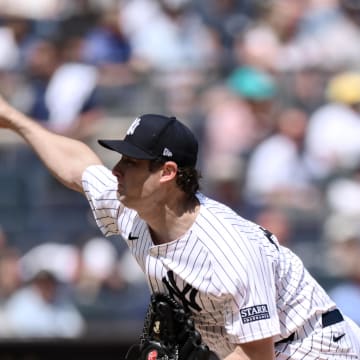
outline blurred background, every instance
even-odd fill
[[[360,324],[360,70],[360,2],[356,0],[175,0],[0,0],[0,93],[15,106],[53,131],[84,141],[98,153],[110,168],[117,160],[116,154],[101,149],[95,140],[106,137],[122,137],[132,120],[140,114],[153,112],[176,116],[190,127],[200,139],[199,168],[203,176],[202,191],[234,208],[242,216],[258,223],[277,235],[279,241],[298,254],[313,275],[330,294],[342,310]],[[104,351],[137,342],[149,296],[144,279],[119,236],[104,239],[97,228],[84,198],[60,185],[47,171],[20,138],[3,129],[0,134],[0,345],[8,358],[38,359],[43,349],[90,351],[94,358],[111,359]]]

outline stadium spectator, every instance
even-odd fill
[[[120,12],[121,23],[133,49],[133,57],[132,62],[139,70],[148,75],[147,79],[151,84],[150,88],[152,92],[156,91],[160,94],[153,100],[157,102],[157,107],[167,111],[172,111],[173,104],[178,98],[187,92],[192,93],[203,87],[209,80],[215,76],[217,71],[219,50],[214,41],[213,35],[196,12],[192,11],[188,0],[175,1],[171,0],[137,0],[125,3]]]
[[[201,144],[202,150],[202,167],[205,174],[212,172],[213,163],[218,163],[217,159],[226,156],[245,157],[252,149],[258,140],[259,132],[263,129],[259,129],[254,115],[248,103],[224,86],[215,86],[209,88],[203,95],[202,99],[203,105],[203,120],[201,128],[201,136],[203,140]]]
[[[325,182],[330,178],[352,169],[358,165],[360,153],[360,144],[359,140],[360,136],[360,74],[355,71],[345,71],[337,74],[330,78],[326,88],[326,93],[327,103],[317,109],[310,117],[305,142],[305,155],[313,177],[321,182]]]
[[[61,291],[62,287],[55,275],[49,271],[41,270],[35,274],[28,284],[14,292],[14,293],[7,301],[4,308],[4,314],[9,326],[10,332],[13,337],[47,338],[52,337],[56,337],[75,338],[81,336],[85,329],[85,323],[83,318],[73,304],[67,293]]]
[[[357,21],[359,14],[359,8],[356,2],[347,0],[334,0],[316,1],[310,1],[304,12],[296,32],[290,42],[283,46],[279,52],[277,64],[280,71],[297,71],[308,68],[315,68],[319,71],[336,72],[346,68],[350,69],[358,66],[360,58],[360,47],[357,40],[360,32],[360,22]]]
[[[95,237],[87,240],[82,247],[77,281],[73,285],[75,293],[75,304],[88,322],[97,321],[135,320],[137,319],[142,320],[146,310],[149,297],[149,293],[143,276],[141,282],[139,279],[141,270],[135,260],[129,258],[129,250],[127,249],[120,253],[118,250],[109,240],[102,237]]]
[[[42,40],[37,42],[32,48],[29,55],[28,64],[28,68],[33,99],[27,113],[36,119],[43,122],[50,128],[59,133],[67,134],[74,137],[85,139],[93,133],[94,129],[94,122],[100,118],[99,107],[95,100],[94,96],[97,84],[97,71],[95,67],[77,62],[65,63],[62,62],[62,55],[57,44],[49,40]]]
[[[287,208],[308,211],[316,204],[319,197],[311,181],[311,177],[306,165],[304,157],[304,139],[308,121],[308,117],[306,113],[296,108],[289,107],[281,110],[276,118],[275,132],[266,138],[254,149],[249,158],[245,182],[246,192],[249,201],[265,205],[275,205]]]

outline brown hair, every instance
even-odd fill
[[[200,189],[199,181],[201,177],[200,173],[198,171],[195,167],[178,167],[176,178],[176,183],[179,188],[186,194],[191,198],[195,197],[196,192]],[[160,157],[159,159],[151,160],[149,164],[149,171],[153,172],[159,169],[166,161]]]

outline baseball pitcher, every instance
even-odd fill
[[[128,359],[201,359],[250,360],[320,359],[349,360],[360,359],[360,331],[354,323],[346,317],[304,267],[302,261],[287,248],[280,245],[275,236],[258,225],[245,219],[226,206],[207,197],[199,191],[199,176],[196,168],[198,144],[192,132],[176,118],[153,114],[145,114],[136,118],[124,137],[98,141],[102,146],[119,153],[119,162],[110,170],[106,168],[96,154],[81,142],[52,133],[2,100],[0,104],[0,126],[15,131],[30,145],[54,176],[71,189],[85,193],[97,223],[103,235],[121,234],[143,271],[153,295],[142,338],[128,352]]]

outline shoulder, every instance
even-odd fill
[[[103,165],[89,165],[84,171],[83,176],[85,176],[89,175],[89,176],[97,174],[101,174],[115,178],[110,169]]]
[[[339,117],[348,115],[353,114],[348,108],[341,104],[335,103],[330,103],[324,105],[316,110],[311,116],[309,120],[309,125],[313,126],[318,125],[328,126],[330,120],[332,122],[339,122]]]
[[[251,254],[257,254],[264,251],[271,253],[278,251],[279,247],[278,241],[274,235],[254,222],[242,217],[233,210],[227,206],[214,200],[204,197],[201,202],[201,209],[196,224],[196,228],[199,238],[214,256],[218,258],[220,253],[223,253],[226,257],[234,259],[235,262],[241,261],[245,263],[248,261]]]
[[[111,170],[102,165],[91,165],[85,169],[82,175],[82,183],[85,190],[91,185],[96,185],[99,187],[117,187],[117,182],[116,177],[112,174]]]
[[[209,198],[202,194],[198,195],[201,206],[200,216],[198,218],[198,223],[203,224],[204,227],[206,223],[209,225],[208,230],[214,229],[217,233],[221,230],[227,229],[228,231],[235,230],[237,234],[241,233],[242,235],[251,234],[255,232],[259,232],[260,227],[258,225],[243,217],[231,208],[224,204],[213,199]]]
[[[258,225],[242,217],[229,207],[221,203],[203,196],[200,200],[201,206],[201,210],[196,222],[196,229],[197,235],[202,243],[215,258],[219,258],[222,255],[228,258],[233,258],[236,251],[236,258],[239,259],[241,255],[247,253],[246,249],[258,247],[260,241],[264,240],[264,233]]]

